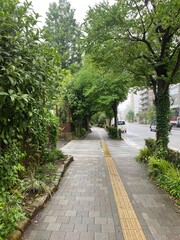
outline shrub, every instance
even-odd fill
[[[168,149],[167,152],[166,160],[173,163],[176,168],[179,169],[180,169],[180,152],[177,152],[171,149]]]
[[[110,138],[117,139],[118,137],[118,132],[116,127],[110,127],[109,126],[108,131]]]
[[[149,176],[153,178],[157,178],[160,175],[167,171],[170,166],[170,165],[167,161],[160,159],[155,158],[157,157],[150,157],[149,160],[148,164],[149,172]]]
[[[175,151],[171,149],[167,149],[166,153],[165,151],[164,153],[164,149],[159,148],[157,151],[156,147],[157,145],[155,139],[147,138],[149,139],[145,139],[145,144],[149,150],[151,156],[156,155],[156,157],[161,157],[163,154],[163,158],[168,161],[174,164],[175,168],[176,168],[180,169],[180,153]]]
[[[179,170],[175,168],[173,164],[165,160],[160,160],[154,157],[151,157],[149,160],[149,165],[148,163],[149,169],[149,175],[151,178],[156,180],[157,184],[165,190],[170,193],[170,195],[176,198],[177,202],[177,204],[180,200],[180,172]]]
[[[25,218],[25,214],[23,214],[21,206],[20,206],[22,201],[22,197],[19,191],[17,190],[11,190],[13,191],[9,192],[4,191],[0,193],[0,239],[1,239],[5,240],[7,235],[13,231],[17,225],[20,219]]]
[[[101,113],[99,116],[98,121],[98,126],[103,127],[106,123],[106,117],[105,113]]]
[[[147,138],[146,140],[145,138],[145,144],[148,149],[149,149],[150,153],[154,154],[153,153],[155,152],[156,148],[156,140],[151,138]]]
[[[58,165],[52,163],[48,163],[41,166],[38,166],[36,170],[35,171],[35,175],[37,180],[40,180],[46,183],[47,184],[51,184],[53,180],[54,180],[56,176],[56,172],[58,168]]]
[[[25,187],[24,192],[30,193],[32,194],[36,194],[47,193],[51,194],[49,186],[43,181],[39,179],[38,180],[34,174],[33,172],[30,177],[26,178],[24,181],[24,185]]]
[[[140,162],[144,162],[147,163],[151,154],[150,150],[148,150],[150,149],[146,147],[142,149],[141,149],[138,156],[136,156],[136,160]]]
[[[58,160],[63,159],[64,156],[61,150],[57,149],[49,149],[45,152],[44,157],[44,162],[47,163],[54,162]]]
[[[21,204],[23,199],[22,192],[23,188],[22,187],[22,182],[19,178],[19,172],[24,171],[24,169],[21,165],[20,163],[24,155],[19,149],[16,143],[13,143],[11,147],[7,150],[6,151],[3,156],[0,157],[0,172],[1,176],[0,187],[0,237],[4,240],[6,235],[13,231],[17,223],[20,219],[24,217],[24,215],[22,212]]]
[[[86,132],[85,128],[79,128],[81,129],[76,129],[75,133],[74,133],[76,138],[81,139],[85,137],[87,132]]]

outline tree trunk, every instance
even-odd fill
[[[163,147],[161,148],[166,149],[168,145],[169,139],[169,126],[170,108],[169,89],[169,84],[165,81],[161,79],[159,79],[158,82],[158,90],[156,95],[156,99],[155,103],[156,107],[156,117],[157,123],[156,138],[158,146]]]
[[[112,105],[112,107],[114,115],[114,124],[117,129],[117,108],[118,104],[115,100]]]

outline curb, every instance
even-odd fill
[[[73,160],[73,156],[69,155],[65,155],[66,158],[64,162],[64,165],[58,168],[56,175],[56,177],[53,183],[53,185],[50,189],[50,193],[47,193],[42,196],[37,197],[28,207],[28,213],[29,217],[25,219],[21,220],[16,228],[13,233],[9,234],[7,237],[8,240],[20,240],[25,230],[31,222],[31,221],[36,214],[43,208],[45,203],[49,200],[52,194],[58,190],[61,179],[63,176],[66,170],[70,164],[74,159]]]

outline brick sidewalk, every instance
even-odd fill
[[[158,239],[159,240],[175,240],[180,239],[180,220],[177,208],[174,206],[173,201],[168,198],[163,191],[159,190],[147,177],[147,172],[146,168],[135,160],[133,156],[137,155],[137,150],[132,148],[122,141],[117,141],[109,140],[104,130],[101,128],[97,134],[95,129],[85,140],[78,140],[72,141],[63,147],[63,151],[67,154],[73,155],[74,159],[67,171],[58,190],[52,197],[45,208],[39,213],[25,232],[23,239],[34,240],[119,240],[124,239],[122,234],[113,194],[107,169],[99,139],[104,138],[113,158],[120,176],[122,180],[147,239],[148,240]]]

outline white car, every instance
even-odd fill
[[[126,124],[124,120],[119,120],[118,123],[117,127],[118,127],[119,130],[120,128],[121,132],[127,132]]]

